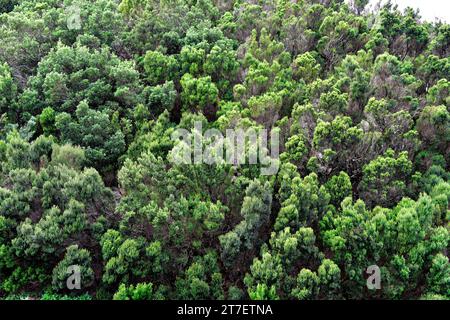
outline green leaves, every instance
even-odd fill
[[[73,119],[71,115],[67,113],[61,113],[56,117],[55,124],[56,128],[61,132],[61,140],[66,143],[76,144],[85,147],[85,154],[89,166],[94,166],[100,170],[105,171],[116,165],[116,161],[125,149],[124,135],[120,130],[114,128],[107,112],[101,112],[90,109],[87,103],[83,101],[76,109],[76,119]]]
[[[73,199],[69,204],[68,208],[62,212],[56,206],[44,213],[43,217],[35,224],[28,218],[20,224],[17,230],[17,237],[11,243],[17,256],[35,257],[39,254],[41,259],[45,259],[49,255],[56,254],[64,240],[81,233],[85,227],[85,220],[86,218],[83,205]]]
[[[383,273],[385,274],[386,288],[381,290],[382,295],[390,298],[399,297],[406,291],[415,287],[416,282],[427,269],[433,255],[445,248],[450,239],[445,228],[438,226],[437,221],[431,222],[437,209],[432,207],[433,199],[426,195],[423,195],[416,201],[405,198],[391,210],[377,207],[371,211],[367,211],[360,199],[353,205],[348,198],[342,202],[342,212],[334,216],[333,220],[334,227],[323,232],[324,242],[334,253],[334,260],[339,266],[343,265],[345,273],[350,275],[348,286],[360,286],[360,291],[366,283],[357,272],[372,264],[384,265]],[[353,294],[362,294],[357,289]],[[326,292],[332,292],[331,288]]]
[[[317,62],[313,54],[309,52],[305,53],[297,56],[293,63],[294,75],[296,79],[306,81],[304,82],[309,83],[317,79],[321,70],[321,66]]]
[[[450,134],[450,113],[444,105],[439,106],[428,106],[423,109],[417,122],[417,127],[422,139],[425,143],[429,144],[444,153],[445,155],[446,151],[446,147],[448,150],[448,145]]]
[[[298,177],[293,178],[289,183],[291,184],[291,189],[289,197],[281,203],[281,208],[275,221],[274,230],[277,231],[281,230],[288,226],[295,230],[302,226],[310,225],[316,222],[322,217],[329,202],[330,196],[324,187],[319,185],[319,182],[316,174],[312,173],[304,178],[303,180]]]
[[[92,260],[89,251],[85,249],[79,249],[77,245],[73,245],[68,247],[64,257],[53,270],[52,275],[52,284],[54,291],[63,290],[67,288],[66,282],[69,274],[68,268],[75,265],[80,268],[80,286],[82,287],[83,291],[87,289],[92,285],[94,278],[94,273],[91,267]]]
[[[445,255],[439,253],[433,258],[431,267],[430,272],[427,278],[427,283],[429,287],[429,291],[444,296],[444,297],[449,296],[450,292],[450,268],[449,261],[448,257],[444,256]]]
[[[318,248],[315,245],[315,240],[314,231],[310,228],[301,228],[293,234],[288,226],[287,228],[277,233],[273,232],[270,241],[270,250],[267,246],[263,246],[261,250],[261,258],[255,258],[250,268],[250,273],[245,276],[244,281],[248,289],[249,296],[258,299],[276,299],[279,293],[281,298],[287,298],[293,295],[302,298],[312,297],[318,288],[310,288],[314,293],[302,291],[305,287],[303,282],[295,290],[293,286],[294,284],[293,273],[297,264],[308,265],[315,262],[320,257]],[[305,278],[310,278],[308,273]],[[313,278],[318,278],[315,274]]]
[[[13,110],[13,105],[15,101],[17,93],[17,85],[12,77],[10,69],[7,63],[2,63],[4,64],[0,64],[0,114],[5,113],[13,114],[14,108]]]
[[[352,186],[350,178],[345,172],[340,172],[339,175],[336,175],[330,178],[325,185],[324,185],[326,189],[330,196],[330,202],[337,207],[338,207],[343,200],[348,197],[352,197]]]
[[[358,188],[364,200],[369,204],[375,203],[387,206],[391,203],[399,201],[402,196],[405,195],[407,188],[407,183],[412,172],[412,164],[406,152],[401,153],[396,157],[393,150],[388,150],[385,154],[385,156],[379,156],[363,168],[363,177]]]
[[[347,117],[343,117],[337,116],[333,121],[329,122],[319,121],[315,130],[314,135],[314,139],[313,141],[315,148],[323,150],[327,148],[343,148],[348,147],[357,142],[361,138],[363,133],[362,130],[356,127],[351,127],[352,123],[351,118]]]
[[[39,65],[38,74],[29,80],[29,87],[42,99],[40,103],[44,102],[56,111],[73,112],[81,101],[86,100],[93,108],[98,109],[110,108],[123,113],[125,108],[132,106],[140,99],[139,95],[142,90],[137,72],[132,62],[121,60],[107,49],[93,50],[81,45],[70,47],[59,44]],[[37,106],[23,106],[31,110]]]
[[[132,277],[142,277],[148,273],[149,266],[145,265],[141,258],[143,254],[143,250],[144,238],[123,240],[117,232],[110,230],[103,236],[101,240],[103,256],[106,262],[105,266],[105,270],[102,277],[102,281],[107,285],[111,285],[120,281],[127,282]]]
[[[292,296],[299,300],[303,300],[314,299],[318,294],[319,288],[319,280],[316,274],[307,269],[302,269],[298,275],[297,280],[297,284],[296,288],[291,292]]]
[[[255,180],[246,189],[246,195],[242,204],[241,213],[243,219],[240,223],[236,225],[234,229],[228,233],[219,237],[222,251],[222,258],[229,267],[241,250],[252,249],[255,243],[259,229],[262,225],[266,223],[269,217],[272,203],[272,193],[269,182],[262,184],[259,180]]]
[[[119,287],[118,291],[114,294],[113,299],[116,300],[153,300],[154,296],[153,287],[153,283],[139,283],[135,286],[133,285],[127,286],[122,283]]]
[[[217,262],[217,256],[215,252],[211,251],[203,256],[196,259],[186,270],[183,277],[178,278],[176,282],[177,294],[178,299],[224,299],[223,287],[223,280]]]
[[[165,55],[159,52],[155,51],[148,51],[145,56],[143,61],[144,69],[148,76],[148,80],[151,85],[155,85],[162,84],[167,81],[174,79],[176,75],[178,69],[178,65],[177,61],[174,57]]]
[[[201,111],[206,112],[210,109],[214,107],[217,101],[218,94],[218,90],[214,83],[213,84],[209,76],[207,77],[195,78],[188,73],[186,73],[181,79],[182,92],[181,96],[184,106],[184,110]]]
[[[0,251],[0,299],[28,296],[33,299],[336,299],[448,299],[449,189],[449,24],[424,22],[412,8],[401,12],[389,2],[376,13],[365,10],[368,0],[238,1],[186,0],[10,1],[0,0]],[[269,152],[280,152],[280,170],[271,176],[262,176],[259,164],[174,164],[177,149],[212,128],[226,135],[228,129],[250,129],[279,132],[279,149],[272,145]],[[66,292],[67,267],[80,265],[83,291]],[[365,272],[370,265],[380,266],[382,289],[367,291]],[[69,5],[76,4],[81,29],[67,26],[73,17]],[[184,142],[172,139],[177,129],[184,129]],[[202,122],[202,131],[189,134],[196,121]],[[259,151],[247,140],[243,145],[244,151]],[[212,147],[212,138],[201,147]]]

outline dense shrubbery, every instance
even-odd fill
[[[0,247],[0,299],[11,299],[29,296],[42,299],[348,299],[352,298],[417,299],[450,299],[450,266],[448,257],[450,205],[450,29],[449,24],[422,22],[418,13],[408,8],[404,13],[389,3],[373,13],[364,9],[368,1],[268,0],[255,1],[165,0],[116,1],[26,0],[0,2]],[[169,163],[176,143],[170,138],[176,128],[192,129],[195,121],[202,121],[203,130],[236,128],[275,129],[280,133],[280,167],[275,176],[260,176],[259,165],[204,164],[186,165]],[[366,289],[366,269],[373,264],[381,268],[381,290]],[[73,264],[81,267],[81,290],[67,289],[67,268]],[[72,4],[80,8],[81,29],[67,27]]]

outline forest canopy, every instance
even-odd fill
[[[390,1],[369,11],[368,0],[97,0],[0,0],[0,299],[104,299],[129,300],[180,299],[450,299],[450,92],[450,25],[441,21],[427,22],[412,8],[401,11]],[[227,131],[240,129],[278,133],[279,153],[274,174],[264,174],[262,164],[245,162],[181,163],[172,160],[194,140],[211,132],[225,136]],[[381,287],[369,289],[367,269],[374,266],[381,272]],[[68,279],[75,265],[81,278],[79,288],[70,288]],[[212,136],[200,143],[200,148],[215,148]],[[242,152],[256,152],[250,141],[242,144]],[[177,132],[192,132],[182,140],[172,138]]]

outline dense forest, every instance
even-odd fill
[[[365,0],[0,0],[0,299],[115,299],[119,300],[198,299],[450,299],[450,266],[448,257],[450,238],[450,24],[422,20],[419,12],[409,8],[403,12],[390,2],[369,9]],[[240,128],[278,132],[279,146],[278,171],[270,175],[261,175],[262,163],[178,163],[171,160],[182,141],[172,137],[181,128],[193,133],[188,139],[212,129],[225,134],[227,130]],[[68,288],[68,277],[72,266],[79,267],[81,288]],[[368,288],[369,266],[379,268],[381,287]],[[201,132],[194,130],[194,123],[202,123]],[[249,142],[241,146],[247,151],[253,148]],[[205,147],[215,142],[203,141]]]

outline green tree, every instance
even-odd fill
[[[410,176],[412,172],[412,164],[408,157],[407,153],[403,152],[396,156],[393,150],[388,150],[385,154],[385,156],[379,156],[368,164],[363,167],[363,177],[358,187],[361,196],[369,205],[378,204],[388,206],[399,201],[406,193],[407,189],[407,184],[410,179]]]
[[[210,77],[194,78],[188,72],[181,78],[181,82],[182,90],[181,97],[183,101],[184,107],[185,110],[202,111],[206,113],[210,112],[211,108],[214,108],[217,101],[218,94],[218,90],[214,83],[213,84]]]
[[[69,275],[68,270],[69,267],[75,265],[79,267],[81,272],[80,275],[80,281],[83,291],[87,289],[91,286],[94,279],[94,272],[91,267],[92,261],[89,251],[85,249],[79,249],[77,245],[73,245],[68,247],[64,257],[57,265],[52,272],[52,285],[54,290],[63,290],[67,288],[66,283]]]
[[[69,143],[79,145],[85,148],[85,152],[87,164],[105,172],[115,167],[119,157],[125,150],[125,145],[124,136],[121,130],[114,127],[107,112],[102,112],[91,109],[87,103],[83,100],[78,106],[75,113],[76,118],[74,120],[71,115],[67,113],[60,113],[55,120],[55,126],[60,131],[61,139],[64,143]]]

